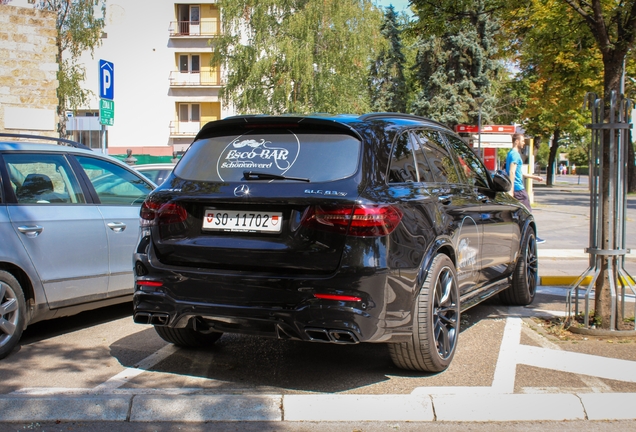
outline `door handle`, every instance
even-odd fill
[[[33,226],[19,226],[18,229],[21,233],[25,234],[28,238],[34,238],[38,236],[43,230],[42,226],[35,225]]]
[[[112,231],[117,232],[123,232],[126,228],[126,224],[122,222],[109,222],[107,225]]]
[[[439,196],[438,197],[438,201],[445,205],[449,205],[452,201],[452,195],[441,195]]]

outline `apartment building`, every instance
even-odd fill
[[[211,64],[212,48],[211,42],[221,31],[219,7],[216,0],[200,1],[195,3],[165,0],[108,0],[106,4],[106,24],[99,47],[95,49],[93,56],[87,53],[82,58],[86,71],[85,88],[90,89],[94,95],[89,106],[68,115],[67,129],[70,136],[96,149],[102,148],[104,135],[108,154],[125,154],[128,148],[135,154],[168,155],[185,150],[203,124],[233,114],[228,110],[224,110],[219,95],[223,80],[222,69]],[[99,119],[99,60],[105,60],[114,64],[113,94],[114,110],[113,126],[104,126],[104,134]],[[27,0],[13,0],[11,4],[33,7]]]

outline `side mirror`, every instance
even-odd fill
[[[492,177],[495,192],[506,192],[510,191],[512,184],[508,176],[505,171],[501,170],[497,170]]]

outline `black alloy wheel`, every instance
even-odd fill
[[[538,280],[538,260],[536,238],[534,231],[529,227],[520,246],[520,252],[513,275],[512,283],[510,287],[503,291],[500,295],[501,300],[507,305],[520,306],[525,306],[531,304],[535,297]]]
[[[455,267],[447,255],[439,254],[434,259],[427,277],[417,298],[414,319],[413,336],[409,342],[399,343],[389,345],[389,351],[392,359],[396,366],[405,369],[427,372],[441,372],[448,368],[455,354],[460,328],[459,292]]]

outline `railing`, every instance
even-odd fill
[[[221,86],[220,73],[216,71],[185,72],[175,71],[171,71],[169,78],[170,86]]]
[[[170,136],[190,137],[194,137],[199,131],[201,126],[201,122],[195,122],[193,121],[189,122],[171,121],[169,126],[170,130]]]
[[[220,25],[219,20],[213,19],[215,20],[187,21],[171,21],[169,28],[170,36],[178,37],[187,36],[218,36],[220,33]]]

